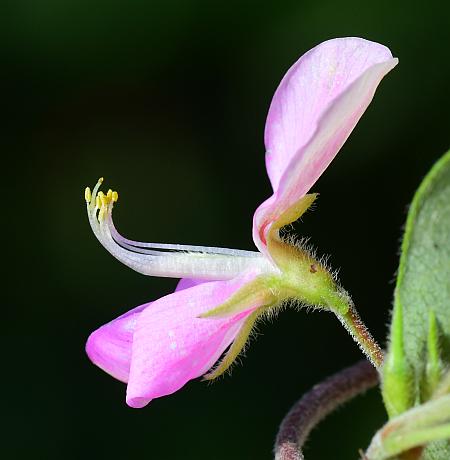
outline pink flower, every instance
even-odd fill
[[[86,188],[87,209],[92,230],[105,248],[119,260],[131,268],[145,275],[182,278],[175,292],[132,310],[100,328],[89,336],[86,349],[91,361],[114,377],[127,383],[127,403],[133,407],[144,407],[151,399],[174,393],[189,381],[206,373],[206,378],[214,378],[227,369],[244,346],[253,325],[259,316],[287,301],[294,301],[344,313],[349,309],[350,299],[326,268],[301,246],[279,236],[279,229],[297,219],[314,201],[315,196],[307,193],[338,152],[369,104],[380,81],[397,63],[387,47],[359,38],[341,38],[324,42],[303,55],[288,71],[276,91],[269,110],[265,132],[266,165],[274,194],[257,208],[253,220],[253,238],[258,251],[246,251],[221,248],[145,243],[125,239],[115,229],[112,219],[112,209],[119,196],[110,190],[106,195],[99,191],[100,180],[92,192]],[[227,348],[225,356],[214,369],[215,364]]]

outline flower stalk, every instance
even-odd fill
[[[345,314],[339,314],[337,311],[336,315],[346,329],[372,364],[377,370],[380,370],[383,363],[384,357],[383,351],[373,337],[361,319],[356,309],[352,303]]]

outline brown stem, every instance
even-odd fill
[[[290,410],[281,423],[276,439],[274,451],[276,460],[305,460],[301,450],[303,445],[313,428],[323,419],[340,405],[377,384],[379,379],[376,369],[368,361],[364,360],[333,375],[315,386],[298,401]]]

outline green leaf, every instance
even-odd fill
[[[416,193],[409,211],[401,251],[401,257],[394,299],[393,320],[391,326],[389,350],[383,372],[383,395],[390,417],[395,416],[408,409],[407,405],[418,405],[431,398],[442,377],[443,369],[450,365],[450,152],[447,152],[434,166],[425,178]],[[426,459],[450,458],[450,449],[447,444],[445,457],[432,455],[432,445],[427,450]],[[404,402],[397,407],[392,408],[392,401],[399,399]]]

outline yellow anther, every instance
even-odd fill
[[[99,200],[100,198],[101,206],[107,206],[108,202],[107,196],[101,191],[98,194]]]
[[[107,208],[104,206],[102,206],[99,212],[98,217],[98,221],[101,222],[103,221],[106,211]]]
[[[97,190],[103,181],[103,177],[100,177],[94,189],[95,193],[94,197],[91,190],[89,187],[86,187],[85,192],[85,199],[88,204],[93,202],[95,199],[95,209],[91,209],[93,213],[97,214],[97,219],[101,224],[111,211],[112,203],[118,200],[118,194],[110,188],[106,194],[102,191]],[[93,207],[93,204],[90,205]]]
[[[86,187],[85,190],[85,194],[84,194],[86,202],[89,203],[90,203],[92,195],[91,196],[91,191],[89,187]]]

